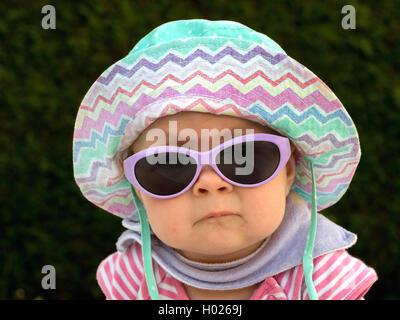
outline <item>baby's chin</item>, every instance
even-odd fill
[[[241,259],[249,255],[258,249],[265,239],[264,239],[251,244],[247,243],[235,243],[221,242],[219,243],[206,241],[201,245],[197,245],[190,248],[181,249],[177,249],[178,252],[185,257],[190,260],[206,263],[223,263]]]

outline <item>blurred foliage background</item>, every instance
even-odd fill
[[[1,58],[0,75],[1,92],[0,106],[0,299],[105,299],[94,277],[100,261],[114,251],[117,238],[123,230],[120,219],[94,206],[83,197],[74,180],[72,166],[72,138],[75,118],[80,103],[90,86],[107,67],[127,55],[137,41],[157,26],[171,20],[197,18],[216,20],[235,20],[266,34],[279,43],[288,54],[316,73],[335,93],[346,107],[357,126],[361,142],[362,159],[350,188],[338,204],[322,212],[329,218],[358,235],[359,241],[349,252],[377,270],[379,280],[367,294],[366,299],[400,299],[400,196],[399,159],[400,135],[400,18],[400,1],[257,1],[253,0],[173,1],[168,0],[146,1],[27,1],[0,2],[0,54]],[[43,265],[53,265],[57,271],[56,290],[43,290],[41,285]],[[345,30],[341,28],[342,7],[349,4],[356,8],[356,30]],[[56,30],[42,30],[42,6],[50,4],[56,7]]]

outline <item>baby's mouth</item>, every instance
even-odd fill
[[[224,217],[232,215],[238,215],[234,213],[229,211],[217,211],[215,212],[211,212],[202,218],[201,220],[209,219],[218,218]]]

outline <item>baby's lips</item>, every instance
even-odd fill
[[[213,218],[221,217],[231,215],[237,215],[236,213],[229,211],[214,211],[209,213],[202,218],[200,219],[202,220],[206,219]]]

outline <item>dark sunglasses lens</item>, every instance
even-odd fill
[[[154,194],[162,196],[166,196],[178,193],[188,186],[192,180],[196,172],[197,167],[195,159],[187,155],[180,154],[178,158],[178,153],[158,153],[155,157],[143,158],[136,163],[134,170],[136,178],[141,186],[148,191]]]
[[[240,184],[248,184],[248,185],[260,183],[273,175],[277,168],[280,162],[280,152],[278,147],[274,143],[266,141],[255,141],[253,142],[246,142],[234,145],[225,149],[220,152],[217,166],[222,173],[229,179]]]

